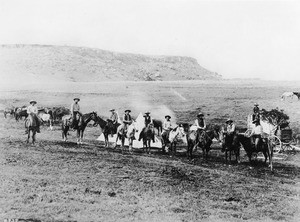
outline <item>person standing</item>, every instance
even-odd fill
[[[40,121],[37,115],[38,115],[38,109],[35,105],[37,104],[37,102],[33,100],[32,101],[31,99],[30,104],[27,108],[28,119],[29,118],[31,118],[32,124],[37,126],[37,133],[40,133]],[[27,130],[26,133],[28,133]]]

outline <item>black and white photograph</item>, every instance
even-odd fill
[[[129,221],[146,222],[241,222],[300,222],[300,1],[290,0],[58,0],[0,0],[0,222],[125,222]]]

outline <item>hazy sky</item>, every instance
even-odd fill
[[[203,67],[221,74],[226,78],[238,77],[243,78],[252,78],[300,80],[300,1],[224,1],[168,0],[114,0],[110,1],[90,0],[0,0],[0,44],[43,44],[85,46],[116,51],[156,55],[171,55],[190,56],[196,58]]]

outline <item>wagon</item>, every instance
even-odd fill
[[[295,149],[294,145],[293,147],[294,139],[292,135],[292,131],[293,130],[288,127],[282,129],[278,126],[272,124],[265,120],[260,119],[260,123],[263,129],[264,134],[263,135],[264,138],[268,138],[275,146],[273,151],[278,151],[280,152],[288,150],[293,150]],[[253,115],[249,113],[247,120],[247,130],[245,134],[250,134],[255,125],[253,123]]]

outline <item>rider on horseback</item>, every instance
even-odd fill
[[[113,138],[113,134],[116,133],[117,129],[117,125],[118,123],[119,117],[116,111],[114,110],[116,109],[111,109],[110,112],[112,113],[109,119],[109,120],[112,124],[114,129],[115,130],[111,131],[111,135]]]
[[[31,99],[30,104],[27,108],[27,110],[28,118],[32,118],[31,119],[33,123],[35,122],[34,126],[36,123],[37,129],[37,133],[40,133],[40,121],[37,115],[38,113],[38,109],[35,105],[37,102],[33,100],[32,101]],[[27,131],[26,129],[26,133],[28,133]]]
[[[227,124],[226,131],[223,133],[226,135],[225,139],[225,143],[224,145],[230,145],[228,146],[232,145],[234,136],[235,134],[235,125],[231,119],[229,118],[228,118],[225,123]],[[222,149],[222,153],[223,152],[225,151],[225,147],[223,145]]]
[[[148,113],[147,111],[143,117],[144,117],[144,122],[145,126],[142,130],[139,137],[139,141],[141,140],[146,128],[151,124],[153,125],[153,121],[150,115],[150,114],[149,110]],[[152,139],[154,143],[155,141],[154,135],[153,134],[153,138]]]
[[[144,119],[145,127],[147,127],[151,122],[153,125],[152,117],[151,119],[150,112],[149,111],[145,113],[144,117],[145,121]]]
[[[260,117],[259,114],[260,110],[259,106],[256,102],[254,105],[253,112],[253,116],[252,120],[255,121],[253,120],[258,119],[259,121]]]
[[[201,132],[205,130],[206,128],[206,124],[204,118],[204,114],[200,112],[197,116],[197,120],[196,118],[194,125],[196,126],[197,130],[199,130]]]
[[[80,118],[82,115],[80,111],[80,107],[78,103],[80,100],[80,99],[76,97],[75,99],[74,97],[74,101],[71,105],[71,123],[70,127],[74,129],[77,129],[81,124]]]
[[[253,128],[251,133],[250,136],[251,137],[254,144],[255,145],[255,149],[258,151],[259,150],[262,138],[263,130],[262,126],[260,124],[260,120],[258,119],[256,119],[252,122],[255,123],[255,127]]]
[[[125,132],[127,132],[128,124],[129,126],[132,122],[132,118],[130,114],[128,114],[132,111],[128,109],[124,111],[126,112],[125,113],[123,117],[123,127]]]

